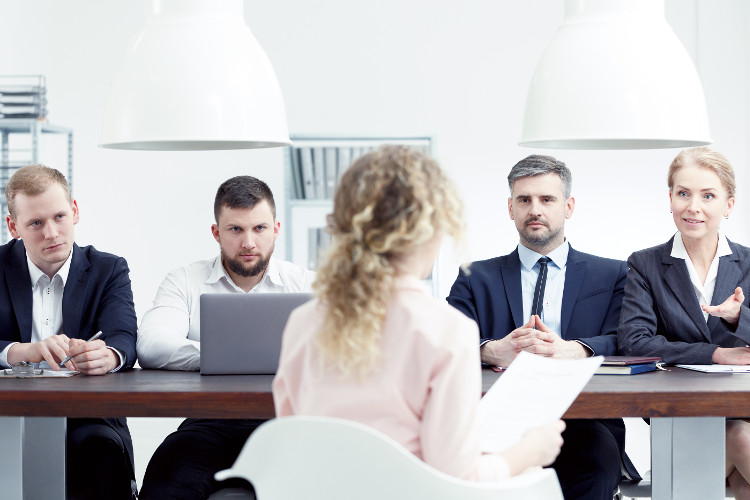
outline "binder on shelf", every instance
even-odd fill
[[[304,199],[304,189],[301,168],[301,150],[296,148],[290,147],[289,152],[290,154],[292,179],[293,183],[292,187],[293,191],[293,198],[298,199]]]
[[[301,174],[303,189],[303,199],[315,199],[315,180],[314,175],[312,150],[308,147],[304,147],[299,149],[300,158]]]
[[[352,156],[351,151],[353,150],[349,147],[338,147],[337,169],[336,182],[336,187],[337,187],[344,172],[348,169],[352,162]]]
[[[337,158],[338,154],[338,147],[324,147],[324,170],[325,186],[324,199],[333,199],[337,185],[337,174],[338,162]]]
[[[327,199],[326,193],[325,160],[324,152],[322,147],[314,147],[312,148],[314,187],[314,194],[313,199]]]

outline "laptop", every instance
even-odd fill
[[[203,375],[226,374],[275,374],[278,367],[281,345],[282,334],[291,311],[314,297],[311,293],[261,293],[245,294],[223,293],[214,294],[208,293],[200,296],[200,371]]]

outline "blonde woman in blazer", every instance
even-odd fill
[[[628,259],[629,268],[618,333],[618,347],[623,355],[660,356],[668,363],[699,364],[750,364],[750,311],[744,291],[750,289],[750,249],[729,241],[719,229],[721,219],[729,217],[734,205],[735,182],[733,169],[725,156],[706,147],[683,150],[671,164],[668,177],[670,204],[677,232],[667,243],[634,253]],[[727,456],[726,467],[727,478],[736,498],[750,499],[750,422],[740,419],[727,421],[726,436]]]

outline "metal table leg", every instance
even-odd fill
[[[3,486],[3,498],[11,500],[26,500],[39,499],[66,500],[65,473],[66,417],[0,417],[0,439],[4,448],[0,458],[0,482]]]
[[[684,500],[700,500],[725,499],[725,417],[677,417],[675,418],[651,418],[652,499],[657,500],[677,499]]]

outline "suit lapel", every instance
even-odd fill
[[[17,240],[9,255],[8,259],[9,263],[5,271],[5,278],[13,309],[16,313],[16,317],[22,342],[26,343],[31,342],[33,300],[31,282],[26,257],[24,244],[21,240]]]
[[[68,278],[65,285],[63,297],[63,332],[70,337],[82,338],[95,332],[80,332],[81,317],[84,299],[89,275],[88,270],[89,266],[89,262],[77,244],[74,244]]]
[[[569,248],[568,259],[566,264],[565,279],[561,312],[561,329],[560,336],[566,340],[566,332],[572,316],[573,308],[578,298],[579,293],[586,274],[587,266],[586,262],[578,259],[578,253],[571,247]]]
[[[662,260],[664,276],[664,280],[675,295],[679,304],[681,304],[686,314],[693,322],[709,343],[711,338],[709,329],[704,317],[687,270],[686,261],[671,256],[672,244],[666,244],[662,256]]]
[[[739,284],[742,277],[742,274],[738,264],[739,257],[735,249],[732,249],[733,253],[731,255],[720,257],[718,271],[713,296],[711,300],[711,305],[717,305],[722,303],[729,297],[734,294],[734,290]],[[719,317],[709,315],[707,324],[709,331],[712,331],[720,321]]]
[[[524,324],[521,280],[520,261],[517,248],[501,263],[500,270],[506,295],[511,311],[515,327],[517,328]]]

